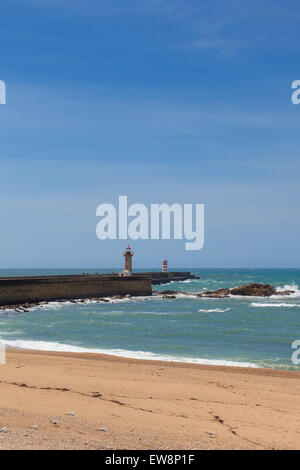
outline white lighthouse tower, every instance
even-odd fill
[[[122,276],[132,276],[132,258],[134,253],[133,252],[130,246],[131,245],[128,245],[123,255],[124,255],[125,261],[125,269],[122,271],[121,271],[119,275]]]

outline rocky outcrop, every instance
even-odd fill
[[[237,287],[234,288],[230,290],[231,295],[246,296],[251,296],[268,297],[277,293],[276,289],[272,286],[269,284],[250,283],[252,284],[249,284]]]
[[[230,291],[231,295],[250,296],[265,297],[269,297],[273,295],[289,295],[294,293],[296,291],[289,290],[283,291],[279,291],[275,288],[269,284],[252,283],[234,288]]]
[[[231,289],[227,288],[223,288],[215,291],[206,291],[198,293],[186,292],[184,291],[166,290],[160,292],[154,291],[154,295],[161,295],[165,298],[174,298],[177,294],[186,295],[194,295],[201,298],[225,298],[231,295],[236,296],[246,296],[265,297],[269,297],[273,295],[289,295],[295,292],[293,291],[279,291],[275,288],[269,284],[252,283],[250,284],[243,285]]]
[[[164,290],[160,292],[158,291],[153,291],[156,293],[160,295],[166,296],[167,295],[173,295],[181,293],[186,294],[188,294],[188,292],[181,291],[169,290]]]
[[[166,290],[160,292],[158,291],[153,291],[153,295],[162,295],[164,299],[165,298],[176,298],[177,293],[178,294],[185,295],[193,295],[197,297],[202,297],[221,298],[228,297],[230,293],[230,289],[225,288],[214,291],[207,291],[199,293],[188,292],[184,291]]]
[[[219,298],[223,298],[228,297],[230,293],[230,289],[226,288],[223,288],[216,291],[208,291],[197,294],[198,297]]]

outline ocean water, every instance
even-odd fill
[[[292,269],[279,270],[191,269],[192,273],[200,276],[200,280],[190,280],[182,282],[174,282],[161,286],[153,286],[157,290],[171,289],[189,291],[189,296],[178,295],[175,300],[163,300],[159,297],[147,297],[113,301],[106,303],[87,302],[78,304],[67,302],[52,302],[42,308],[32,308],[30,312],[20,313],[9,310],[0,313],[0,340],[10,346],[34,349],[62,351],[83,351],[105,353],[134,358],[159,359],[207,364],[231,365],[296,370],[300,370],[300,365],[294,365],[291,358],[293,351],[291,345],[296,340],[300,340],[300,270]],[[235,297],[223,299],[203,299],[195,297],[195,293],[205,290],[214,290],[224,287],[233,287],[251,282],[269,283],[278,288],[295,290],[295,294],[288,296],[275,296],[270,298],[246,297]],[[111,272],[111,270],[0,270],[0,276],[64,274],[87,272]]]

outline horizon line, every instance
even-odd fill
[[[96,269],[103,270],[122,270],[122,267],[89,267],[85,266],[81,267],[68,267],[63,267],[0,267],[0,271],[3,270],[52,270],[57,269],[61,270],[65,269],[74,270],[98,270]],[[201,270],[201,269],[205,270],[212,269],[237,269],[244,270],[242,269],[249,270],[264,270],[269,269],[269,270],[292,269],[296,270],[300,268],[300,267],[291,267],[287,266],[283,267],[236,267],[233,266],[229,267],[222,266],[210,267],[205,266],[203,267],[199,267],[183,266],[179,267],[175,266],[167,270],[170,271],[177,269],[197,269]],[[136,267],[136,270],[147,269],[157,269],[161,270],[162,268],[161,266],[157,267],[153,266],[148,267],[142,266],[144,267]]]

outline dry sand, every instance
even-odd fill
[[[205,449],[300,449],[300,372],[292,372],[193,365],[187,364],[134,360],[101,355],[23,351],[10,349],[7,355],[7,365],[0,366],[0,430],[7,427],[7,432],[0,432],[0,449]]]

